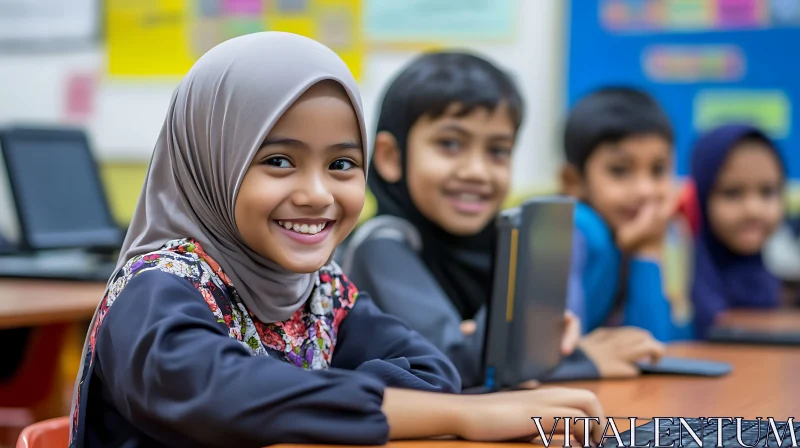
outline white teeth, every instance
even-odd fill
[[[478,202],[481,200],[481,196],[476,194],[468,194],[464,193],[466,194],[461,194],[459,195],[459,199],[466,202]]]
[[[308,234],[316,234],[320,232],[325,228],[327,223],[315,224],[307,224],[293,223],[289,221],[280,221],[279,219],[278,224],[288,230],[292,230],[299,233]]]

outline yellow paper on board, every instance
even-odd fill
[[[306,36],[324,43],[338,53],[347,64],[356,78],[360,79],[364,55],[364,46],[361,29],[361,0],[106,0],[108,32],[108,73],[114,77],[158,78],[183,76],[200,56],[217,44],[239,35],[269,30],[290,32]]]
[[[188,45],[185,31],[187,22],[185,0],[109,0],[107,4],[107,22],[108,70],[111,75],[128,76],[182,76],[191,66],[193,61],[186,49]]]

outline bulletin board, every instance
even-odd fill
[[[798,120],[800,100],[800,58],[791,55],[800,44],[800,0],[570,0],[568,31],[569,52],[568,67],[567,99],[569,107],[582,96],[603,85],[622,84],[643,88],[658,99],[672,120],[676,131],[677,175],[686,175],[689,170],[689,152],[699,133],[723,122],[736,121],[756,124],[769,133],[781,147],[792,179],[800,179],[800,124]]]
[[[108,73],[113,77],[158,78],[183,76],[200,56],[217,44],[240,35],[263,31],[284,31],[304,35],[324,43],[342,57],[356,78],[360,77],[364,54],[361,21],[361,0],[106,0],[108,59]]]
[[[483,44],[500,44],[512,42],[517,36],[517,23],[519,15],[519,0],[364,0],[364,34],[371,47],[386,49],[398,48],[405,49],[426,49],[479,42]]]

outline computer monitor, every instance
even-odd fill
[[[119,247],[123,237],[122,232],[113,219],[99,174],[98,167],[93,157],[85,134],[81,130],[59,129],[14,128],[0,131],[0,151],[3,155],[13,199],[18,213],[22,245],[24,249],[36,251],[72,248],[111,250]]]

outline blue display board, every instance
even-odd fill
[[[677,170],[680,176],[688,173],[690,148],[701,131],[727,121],[747,121],[758,125],[772,136],[781,148],[793,179],[800,179],[800,132],[795,105],[800,103],[800,0],[571,0],[569,13],[568,106],[572,105],[583,95],[606,84],[627,85],[643,88],[659,100],[673,121],[676,132]]]

